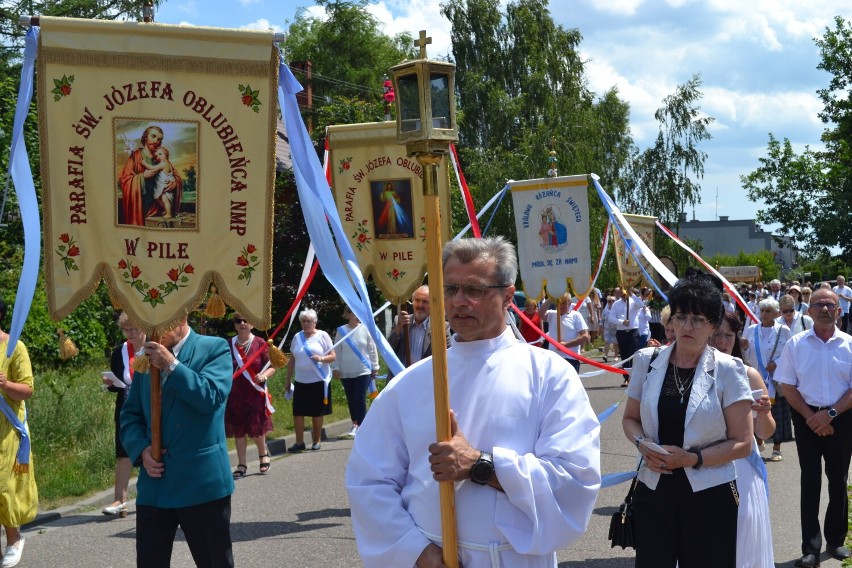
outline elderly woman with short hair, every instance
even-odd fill
[[[787,326],[790,330],[791,336],[810,329],[813,327],[813,319],[809,316],[800,312],[796,305],[796,300],[794,295],[786,294],[780,298],[779,303],[780,311],[781,315],[776,320],[777,322]]]
[[[332,405],[330,391],[330,383],[332,374],[330,364],[336,360],[336,356],[331,338],[327,332],[317,329],[317,312],[311,308],[301,311],[298,317],[303,330],[293,337],[291,344],[292,356],[288,362],[285,390],[289,392],[292,378],[294,382],[293,407],[294,426],[296,442],[287,451],[292,453],[304,451],[306,447],[304,440],[305,416],[312,417],[312,450],[319,450],[321,446],[321,436],[324,415],[332,414]]]
[[[767,387],[772,404],[772,414],[777,426],[773,438],[773,450],[768,461],[777,462],[782,461],[781,444],[793,440],[791,411],[789,404],[783,396],[782,389],[778,387],[772,379],[776,366],[786,343],[791,336],[790,329],[776,320],[780,313],[779,303],[771,297],[760,301],[758,305],[760,322],[749,326],[743,334],[741,342],[745,363],[758,370]]]

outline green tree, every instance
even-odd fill
[[[751,201],[762,200],[767,206],[757,212],[756,219],[759,223],[781,223],[780,234],[794,238],[805,256],[817,256],[828,252],[828,248],[823,244],[826,238],[824,224],[817,221],[829,213],[822,210],[831,199],[822,161],[818,155],[807,147],[801,155],[795,154],[789,140],[785,138],[782,143],[770,133],[766,157],[759,158],[760,165],[756,170],[740,177]]]
[[[294,21],[289,24],[286,40],[282,44],[288,61],[310,61],[312,65],[311,83],[313,88],[314,108],[306,111],[314,113],[314,130],[321,139],[326,125],[384,120],[382,93],[383,79],[390,67],[415,54],[410,34],[402,33],[390,38],[381,31],[382,24],[366,10],[367,0],[344,1],[340,0],[317,0],[317,4],[325,8],[326,19],[310,17],[304,8],[298,11]],[[299,81],[306,82],[306,78],[297,74]]]
[[[706,153],[698,148],[701,142],[712,138],[707,127],[716,119],[702,115],[699,104],[702,97],[700,75],[696,74],[684,84],[677,87],[675,93],[664,98],[663,105],[654,113],[659,125],[659,133],[653,146],[643,151],[634,152],[631,170],[627,180],[618,195],[622,203],[632,212],[657,216],[667,225],[678,227],[680,213],[690,206],[700,202],[701,187],[697,180],[703,179]]]
[[[500,0],[447,0],[440,8],[451,24],[452,57],[456,65],[456,84],[459,109],[459,142],[461,162],[477,205],[483,204],[510,179],[544,178],[549,167],[548,158],[554,139],[560,175],[598,172],[606,187],[616,183],[628,159],[631,140],[628,123],[629,108],[612,88],[599,99],[588,89],[584,63],[579,51],[582,36],[578,30],[564,28],[553,21],[547,0],[518,0],[508,3],[502,13]],[[515,240],[516,234],[511,203],[504,203],[496,213],[490,231]],[[597,247],[605,222],[603,208],[594,205],[591,216],[593,249]],[[454,207],[454,224],[461,227],[466,221],[462,207]],[[590,203],[599,203],[593,188],[590,192]]]

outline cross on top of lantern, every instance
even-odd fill
[[[431,37],[426,37],[426,30],[420,30],[419,39],[414,42],[420,49],[420,59],[404,61],[390,69],[396,95],[397,115],[397,142],[406,144],[409,155],[425,153],[445,153],[449,151],[449,144],[458,140],[455,106],[455,65],[447,62],[434,61],[426,59],[426,45],[432,42]]]

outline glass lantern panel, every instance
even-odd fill
[[[420,106],[420,100],[418,88],[418,78],[417,74],[410,74],[398,77],[399,92],[395,94],[399,102],[401,131],[406,132],[419,131],[421,128]]]
[[[430,78],[432,123],[434,128],[447,129],[451,129],[450,116],[450,101],[449,76],[445,74],[431,73]]]

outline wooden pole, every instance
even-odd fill
[[[425,205],[427,268],[429,276],[429,292],[431,313],[430,322],[432,338],[432,354],[436,432],[438,441],[449,441],[451,437],[449,391],[447,375],[446,330],[445,326],[441,230],[439,196],[437,190],[437,166],[441,159],[441,154],[417,154],[417,160],[424,167],[423,178]],[[443,562],[449,568],[459,568],[457,534],[454,493],[455,486],[453,482],[441,482],[439,486],[442,527]]]
[[[161,433],[161,390],[160,369],[151,364],[150,373],[151,424],[151,437],[152,457],[157,461],[161,461],[162,454]],[[150,340],[159,343],[160,337],[159,332],[154,332]]]
[[[406,325],[403,328],[404,357],[405,359],[403,362],[404,367],[407,367],[411,365],[411,358],[410,333],[410,326]],[[398,304],[398,318],[402,310],[403,304]]]

